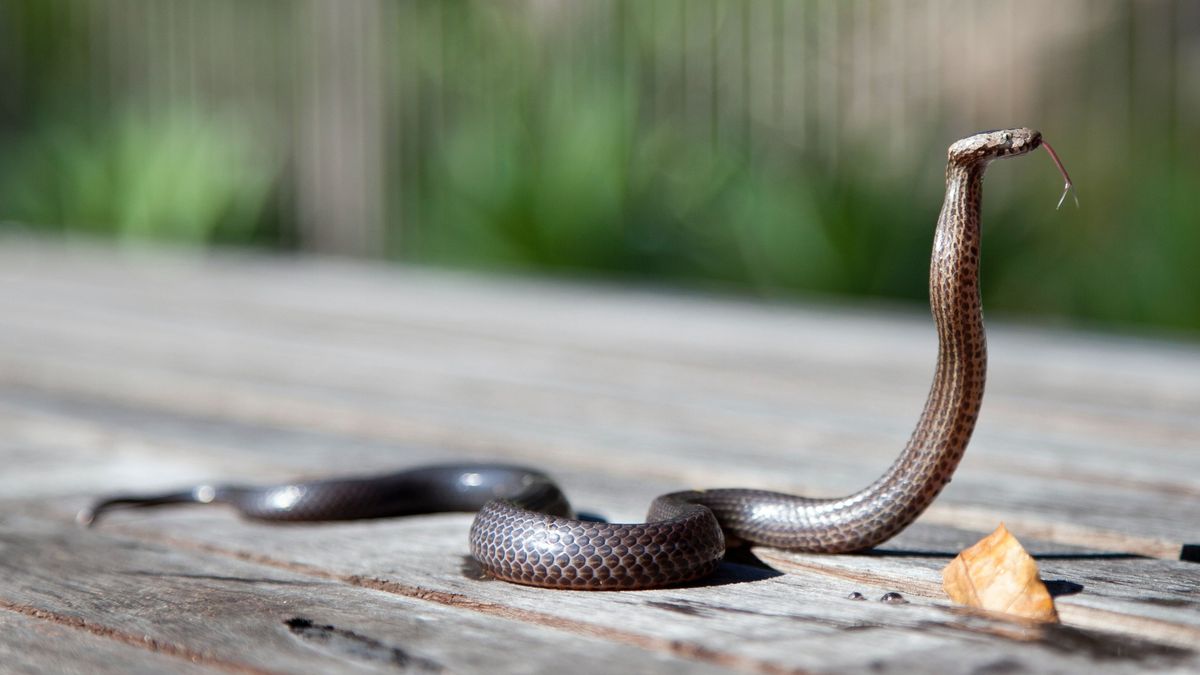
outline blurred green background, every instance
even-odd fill
[[[941,199],[945,149],[952,140],[980,129],[1024,125],[1042,129],[1073,173],[1082,206],[1054,210],[1062,182],[1045,154],[994,166],[985,191],[984,292],[989,311],[1053,321],[1200,334],[1200,3],[1187,0],[782,1],[682,0],[551,0],[455,2],[366,0],[0,0],[0,220],[6,228],[202,246],[228,245],[317,252],[497,270],[614,278],[778,296],[873,296],[924,302],[928,252]]]

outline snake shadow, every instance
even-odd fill
[[[749,547],[744,546],[727,549],[724,559],[714,574],[706,578],[680,585],[680,587],[706,587],[755,582],[783,576],[784,573],[772,568],[756,556]]]

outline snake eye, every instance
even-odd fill
[[[1003,140],[1007,143],[1011,143],[1013,138],[1012,134],[1009,132],[1005,132],[1002,136]]]

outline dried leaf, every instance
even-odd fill
[[[1057,622],[1058,618],[1053,599],[1039,576],[1037,564],[1002,523],[994,532],[959,554],[943,571],[943,588],[953,601],[967,606],[1011,614],[1039,621]]]

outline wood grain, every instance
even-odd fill
[[[556,593],[480,580],[464,562],[469,516],[452,514],[384,522],[278,528],[245,523],[218,509],[120,515],[91,533],[71,526],[73,511],[95,495],[116,490],[155,490],[211,480],[263,481],[382,470],[450,458],[499,459],[543,465],[559,477],[578,508],[618,520],[637,520],[655,494],[683,487],[748,486],[827,495],[854,490],[883,470],[906,439],[924,396],[934,357],[932,326],[920,309],[776,305],[618,288],[463,276],[430,270],[365,267],[334,261],[141,253],[0,239],[0,624],[0,656],[20,653],[11,669],[87,669],[93,659],[125,672],[173,668],[256,672],[569,669],[584,672],[692,670],[771,672],[1181,671],[1200,667],[1200,591],[1194,564],[1178,560],[1182,545],[1200,542],[1200,420],[1200,349],[1185,344],[998,325],[991,328],[992,373],[979,429],[953,484],[918,524],[870,556],[805,556],[761,548],[754,552],[768,567],[728,562],[711,583],[684,588],[620,594]],[[951,607],[938,588],[940,566],[1002,520],[1022,539],[1056,589],[1064,627],[1042,630]],[[910,603],[894,607],[874,600],[889,590],[902,592]]]

